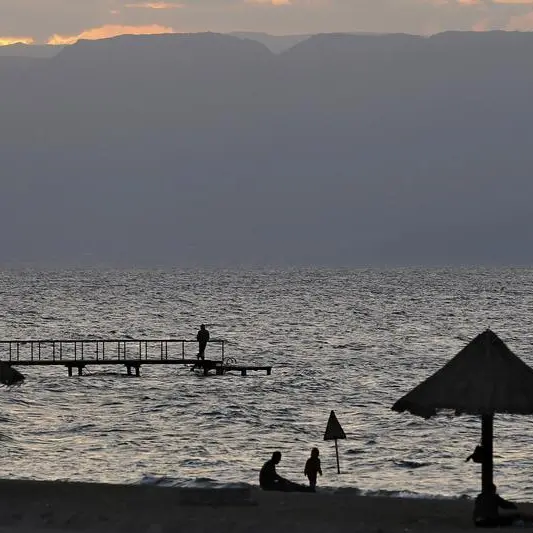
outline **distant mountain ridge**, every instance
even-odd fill
[[[265,45],[274,53],[279,53],[308,38],[312,34],[304,35],[283,35],[277,36],[259,32],[231,32],[228,35],[259,42]],[[64,48],[72,45],[59,46],[57,45],[29,45],[21,43],[11,44],[13,45],[0,46],[0,57],[22,57],[49,58],[55,56]],[[123,37],[143,37],[141,36],[126,36]],[[106,41],[109,39],[100,39],[99,41]],[[202,36],[202,33],[197,34]]]
[[[273,35],[262,32],[230,32],[229,35],[262,43],[274,53],[278,54],[307,39],[314,34],[288,35]],[[0,46],[0,57],[22,57],[49,58],[55,56],[64,48],[72,45],[66,45],[62,46],[56,45],[29,45],[21,43],[16,43],[11,45]],[[142,37],[140,36],[130,36],[126,35],[120,37]],[[109,39],[100,39],[100,41],[106,41]],[[148,38],[154,36],[144,36]],[[202,33],[197,34],[202,36]]]
[[[10,45],[0,46],[0,57],[21,57],[44,58],[49,58],[54,56],[62,50],[63,46],[41,45],[28,45],[20,43]]]
[[[131,264],[228,265],[251,264],[331,265],[528,264],[533,261],[529,243],[532,229],[533,111],[531,107],[533,34],[516,32],[461,33],[449,32],[433,36],[324,34],[310,37],[277,54],[250,39],[211,33],[137,37],[125,36],[96,42],[81,41],[49,59],[0,58],[0,108],[4,127],[0,129],[0,157],[3,163],[0,190],[0,224],[10,230],[0,234],[0,245],[7,261],[36,262],[47,260]]]
[[[230,35],[244,39],[254,40],[262,43],[274,53],[278,54],[305,40],[309,38],[312,34],[292,35],[282,35],[278,36],[259,32],[232,32]]]
[[[246,42],[228,35],[206,32],[206,33],[147,35],[123,35],[107,39],[95,40],[80,40],[76,43],[65,48],[55,57],[55,61],[63,61],[71,58],[75,61],[93,60],[102,61],[126,61],[132,64],[136,62],[152,62],[163,63],[167,61],[175,61],[186,56],[191,60],[197,61],[210,60],[215,61],[223,59],[240,61],[245,59],[248,53],[270,55],[270,51],[263,45],[255,41]]]

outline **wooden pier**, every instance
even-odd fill
[[[79,376],[83,375],[83,369],[89,366],[120,365],[125,367],[128,375],[140,376],[141,365],[184,365],[208,375],[212,371],[217,375],[223,375],[229,372],[238,371],[245,377],[249,371],[265,371],[267,375],[271,374],[272,366],[238,364],[234,357],[225,358],[225,341],[217,339],[209,341],[206,353],[212,352],[214,347],[217,352],[217,358],[201,360],[196,357],[198,344],[196,340],[172,339],[71,339],[67,340],[14,340],[0,341],[0,361],[13,366],[63,366],[67,368],[69,377],[73,375],[73,370],[76,369]]]

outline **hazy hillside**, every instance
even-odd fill
[[[28,45],[20,43],[11,45],[0,46],[0,57],[22,57],[45,58],[49,58],[55,56],[64,48],[60,46],[42,45]]]
[[[230,35],[244,39],[250,39],[262,43],[274,53],[278,54],[309,38],[311,35],[285,35],[277,36],[259,32],[232,32]]]
[[[15,82],[18,83],[20,76],[24,73],[32,70],[45,61],[46,60],[29,57],[14,57],[8,56],[4,57],[0,56],[0,83],[5,86],[8,84],[11,85]]]
[[[54,58],[41,61],[17,76],[4,74],[0,60],[1,162],[0,224],[10,230],[0,233],[3,263],[22,261],[139,264],[325,264],[338,265],[399,264],[532,263],[533,255],[529,248],[533,211],[530,205],[533,129],[531,105],[533,34],[494,32],[486,33],[447,33],[428,38],[403,35],[316,35],[277,55],[260,43],[225,35],[210,34],[124,37],[95,42],[84,41],[66,48]]]

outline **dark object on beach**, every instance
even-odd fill
[[[324,436],[324,441],[333,440],[335,441],[336,458],[337,462],[337,469],[339,475],[340,473],[340,466],[339,459],[338,446],[337,439],[346,439],[345,433],[337,419],[334,411],[331,410]]]
[[[0,361],[0,383],[7,386],[20,385],[25,379],[24,375],[10,365]]]
[[[197,334],[197,340],[199,344],[199,351],[197,357],[203,360],[205,357],[205,350],[210,337],[209,331],[206,328],[204,324],[202,324]]]
[[[516,356],[492,330],[486,330],[475,338],[443,367],[396,402],[391,409],[400,412],[406,411],[424,418],[430,418],[442,410],[454,410],[456,415],[481,415],[482,425],[481,445],[484,451],[482,459],[482,492],[491,492],[493,484],[493,419],[495,413],[526,414],[533,414],[533,369]]]
[[[321,477],[322,475],[321,464],[319,456],[319,451],[317,447],[312,448],[310,457],[307,459],[304,470],[304,475],[306,475],[309,481],[309,486],[314,489],[316,486],[318,473]]]
[[[506,500],[497,494],[496,486],[493,484],[488,491],[479,494],[476,498],[474,507],[473,520],[476,527],[482,527],[489,528],[512,525],[516,521],[526,518],[518,513],[511,513],[500,515],[499,508],[506,510],[516,510],[517,506],[513,503]]]
[[[276,471],[276,465],[281,461],[281,452],[274,451],[270,460],[266,461],[261,469],[259,476],[259,480],[260,486],[263,490],[270,491],[295,492],[314,492],[314,488],[309,487],[292,482],[278,475]]]
[[[484,451],[483,447],[478,445],[475,449],[473,453],[466,458],[465,462],[467,462],[471,460],[475,463],[477,463],[482,464],[483,462],[484,455]]]

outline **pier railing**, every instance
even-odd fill
[[[136,360],[143,361],[159,359],[163,360],[196,359],[198,344],[197,340],[172,339],[47,339],[45,340],[0,340],[0,360],[12,362],[37,362],[101,361]],[[206,350],[206,358],[219,360],[224,363],[225,341],[220,339],[209,340]],[[212,346],[217,346],[215,354]]]

